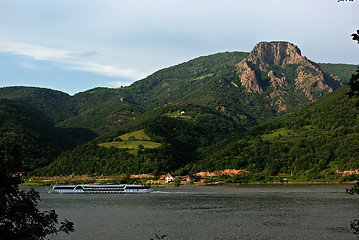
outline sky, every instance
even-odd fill
[[[263,41],[288,41],[298,46],[304,56],[315,62],[359,64],[359,45],[350,37],[359,27],[359,0],[348,1],[328,0],[180,0],[0,0],[0,87],[13,86],[34,86],[63,91],[71,95],[97,87],[107,87],[114,88],[129,85],[163,68],[179,64],[200,56],[229,51],[241,51],[250,52],[257,43]]]

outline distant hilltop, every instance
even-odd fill
[[[302,56],[299,48],[292,43],[284,42],[260,42],[254,48],[247,57],[236,65],[236,69],[242,84],[248,92],[252,92],[263,93],[268,88],[269,97],[276,102],[273,103],[279,105],[279,110],[286,110],[285,102],[287,99],[287,90],[291,90],[300,94],[303,93],[310,101],[314,101],[324,93],[332,91],[342,86],[341,80],[337,77],[329,74],[321,69],[319,65]]]

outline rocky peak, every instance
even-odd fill
[[[236,69],[242,84],[248,92],[253,92],[262,93],[267,86],[272,87],[272,92],[268,94],[270,98],[280,98],[280,103],[285,105],[285,93],[284,88],[292,87],[297,92],[306,96],[311,101],[313,101],[324,92],[331,92],[342,85],[339,78],[332,76],[321,70],[319,66],[302,55],[300,49],[292,43],[284,42],[259,42],[254,48],[247,57],[236,65]],[[290,65],[294,71],[291,76],[286,76],[286,70]],[[278,70],[274,72],[271,68],[274,66]],[[282,106],[278,109],[286,109]]]
[[[246,61],[252,63],[254,68],[258,69],[262,71],[269,65],[275,65],[283,67],[288,64],[295,64],[312,65],[305,57],[301,56],[301,52],[299,48],[292,43],[284,42],[261,42],[256,45],[247,58]]]

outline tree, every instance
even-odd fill
[[[355,184],[352,188],[348,189],[346,189],[346,193],[351,195],[358,194],[359,194],[359,182]]]
[[[40,194],[33,189],[27,190],[19,190],[19,185],[22,181],[19,173],[22,168],[22,157],[20,147],[15,143],[6,139],[6,137],[2,137],[0,140],[0,231],[3,239],[21,239],[38,240],[45,239],[47,236],[64,232],[68,234],[74,231],[74,224],[65,219],[58,229],[58,216],[54,210],[45,211],[41,212],[38,208],[38,204],[40,200]]]
[[[351,97],[359,97],[359,66],[358,68],[355,75],[354,73],[351,78],[349,83],[350,89],[349,93],[347,94]],[[357,33],[352,34],[353,38],[353,40],[358,41],[358,45],[359,43],[359,30],[357,30]]]
[[[359,219],[354,219],[351,223],[351,228],[353,231],[353,233],[359,237]],[[355,184],[352,188],[348,189],[346,189],[346,193],[351,195],[358,194],[359,194],[359,182]]]
[[[355,74],[353,74],[350,80],[349,87],[350,85],[350,90],[347,94],[351,97],[359,97],[359,66]],[[358,219],[354,219],[351,223],[351,227],[355,234],[359,237],[359,221]],[[351,189],[347,189],[346,191],[347,193],[352,195],[355,194],[359,194],[359,183],[356,183]],[[359,30],[356,31],[358,32],[351,35],[352,37],[353,35],[353,40],[358,42],[359,45]]]

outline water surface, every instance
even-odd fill
[[[240,185],[238,186],[176,187],[153,187],[154,192],[146,194],[48,194],[45,188],[35,188],[40,192],[42,200],[40,204],[42,209],[55,209],[60,216],[60,220],[66,218],[75,223],[76,232],[69,235],[62,234],[51,239],[104,239],[108,240],[123,239],[156,239],[155,235],[161,236],[166,235],[163,239],[256,239],[358,239],[351,233],[350,222],[355,218],[359,218],[359,196],[346,195],[345,190],[349,185]]]

